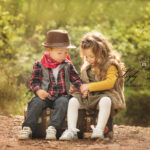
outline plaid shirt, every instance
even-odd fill
[[[49,97],[47,97],[51,100],[54,100],[58,98],[56,97],[68,95],[67,94],[65,83],[65,73],[63,68],[59,71],[57,79],[57,83],[56,85],[55,79],[53,75],[52,69],[50,68],[48,69],[49,73],[50,81],[50,86],[48,91],[49,95]],[[39,61],[37,61],[34,66],[33,69],[32,76],[30,82],[30,88],[35,94],[37,90],[40,89],[40,86],[42,78],[42,69]],[[72,63],[67,61],[62,62],[65,63],[67,63],[69,65],[70,69],[70,80],[73,85],[78,89],[79,89],[82,83],[81,79],[80,79],[79,75],[76,70]]]

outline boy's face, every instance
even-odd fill
[[[84,57],[85,55],[86,60],[90,65],[94,65],[95,61],[95,57],[94,53],[93,53],[91,48],[87,48],[89,49],[84,49],[83,52]]]
[[[60,63],[64,61],[68,54],[69,49],[53,48],[48,48],[48,52],[49,52],[51,58],[55,60],[55,61]]]

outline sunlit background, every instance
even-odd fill
[[[112,49],[118,51],[121,56],[121,60],[125,62],[128,72],[126,73],[125,92],[126,101],[127,105],[127,109],[118,113],[114,120],[115,124],[126,124],[135,125],[150,126],[150,57],[150,4],[149,0],[0,0],[0,114],[10,115],[8,114],[23,115],[24,109],[27,105],[27,103],[33,95],[29,88],[29,82],[33,66],[36,60],[40,59],[45,49],[41,44],[45,39],[46,31],[53,29],[64,29],[68,31],[72,43],[78,47],[81,38],[85,33],[93,31],[98,31],[104,34],[112,44]],[[81,59],[79,55],[79,50],[78,48],[74,50],[70,50],[71,59],[79,73],[80,71]]]

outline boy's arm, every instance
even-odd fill
[[[70,80],[73,85],[78,89],[80,90],[80,86],[83,84],[80,78],[78,73],[75,68],[73,64],[70,64]]]
[[[42,70],[40,65],[39,62],[36,62],[33,68],[32,75],[30,81],[30,88],[36,95],[36,91],[40,89],[40,85],[42,77]]]

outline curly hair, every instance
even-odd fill
[[[108,59],[112,58],[117,60],[118,63],[120,63],[120,59],[118,54],[116,53],[114,54],[111,50],[111,46],[107,39],[102,34],[98,32],[94,32],[90,33],[87,33],[82,39],[80,45],[80,54],[82,59],[82,63],[84,63],[85,59],[83,54],[83,50],[84,51],[87,49],[91,48],[92,51],[95,56],[95,63],[93,67],[93,71],[98,77],[103,67],[103,63],[104,65],[108,60]]]

